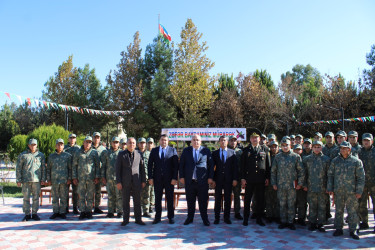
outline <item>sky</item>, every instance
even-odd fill
[[[318,0],[312,1],[289,0],[279,1],[213,1],[209,0],[171,1],[98,1],[94,0],[86,1],[49,1],[21,1],[0,0],[0,106],[4,104],[8,98],[1,92],[7,92],[25,97],[37,98],[41,97],[45,82],[58,71],[58,66],[72,54],[74,66],[79,67],[89,64],[95,71],[102,85],[106,84],[105,78],[111,70],[115,69],[120,60],[120,54],[132,42],[134,33],[140,31],[142,54],[158,33],[158,13],[161,23],[171,36],[174,43],[180,43],[180,33],[188,18],[192,19],[209,47],[205,54],[216,64],[211,71],[212,75],[221,73],[232,74],[236,77],[240,72],[247,74],[259,69],[267,69],[276,85],[280,82],[281,74],[291,70],[295,64],[310,64],[324,74],[336,75],[340,73],[348,80],[357,80],[363,69],[368,68],[366,57],[375,41],[375,1]]]

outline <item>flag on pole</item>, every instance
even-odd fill
[[[164,39],[165,40],[169,42],[171,41],[171,37],[168,33],[166,29],[160,24],[159,25],[159,32],[163,35]]]

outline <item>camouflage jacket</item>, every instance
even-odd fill
[[[332,160],[329,168],[328,175],[328,179],[327,190],[330,192],[345,191],[351,193],[362,194],[364,188],[365,180],[365,175],[363,166],[362,161],[355,157],[350,154],[348,158],[344,159],[341,154]]]
[[[107,179],[108,180],[116,180],[116,172],[115,165],[117,158],[118,155],[121,150],[119,149],[115,151],[114,152],[113,148],[103,151],[100,158],[101,158],[102,167],[101,168],[101,176]]]
[[[294,181],[298,179],[298,185],[303,185],[305,175],[304,170],[302,163],[301,157],[297,154],[291,151],[285,153],[283,152],[276,155],[273,161],[271,169],[271,185],[276,185],[280,189],[285,189],[294,188]]]
[[[368,185],[375,185],[375,147],[372,145],[370,149],[368,150],[362,147],[359,151],[358,154],[360,160],[362,160],[365,173],[365,183]]]
[[[304,148],[301,155],[302,160],[307,156],[311,155],[312,153],[312,149],[308,154],[305,150]]]
[[[315,192],[326,192],[327,188],[327,173],[329,168],[330,162],[330,158],[322,153],[318,155],[314,154],[307,156],[303,159],[303,164],[305,172],[305,182],[304,186],[308,188],[308,191]]]
[[[16,183],[37,182],[46,181],[46,175],[45,156],[38,149],[33,153],[29,150],[24,151],[19,155],[16,166]]]
[[[72,155],[66,152],[62,152],[59,154],[55,152],[51,154],[50,155],[48,159],[47,170],[47,181],[50,182],[51,180],[52,184],[62,184],[67,183],[67,181],[72,179]]]
[[[72,172],[72,178],[74,179],[78,179],[79,181],[94,180],[95,178],[99,178],[101,177],[99,165],[100,165],[100,160],[98,154],[98,152],[92,148],[90,148],[86,153],[84,150],[83,145],[80,150],[76,152],[75,153],[73,157]]]
[[[333,155],[333,153],[336,149],[337,151],[338,146],[336,144],[332,145],[334,146],[328,147],[327,143],[323,148],[322,150],[323,154],[329,157],[330,157],[331,160],[337,156],[339,154]]]
[[[143,152],[142,153],[139,149],[138,151],[141,155],[143,157],[145,170],[146,178],[148,175],[148,162],[150,154],[150,151],[146,150]]]
[[[67,143],[64,147],[64,152],[66,152],[72,155],[73,156],[75,152],[79,150],[80,148],[81,147],[76,144],[74,146],[70,146],[69,142],[68,145]]]
[[[351,153],[353,156],[358,157],[359,150],[363,147],[357,142],[355,146],[352,146]]]

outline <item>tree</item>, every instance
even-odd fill
[[[125,117],[123,125],[126,132],[136,136],[142,135],[144,126],[139,119],[142,118],[143,110],[143,84],[140,73],[140,68],[142,63],[139,33],[138,30],[134,35],[133,42],[128,45],[127,50],[120,53],[121,57],[119,64],[117,64],[117,70],[111,71],[106,79],[109,87],[109,94],[112,107],[129,112]]]
[[[260,83],[264,86],[271,91],[274,90],[275,90],[274,82],[273,82],[270,74],[265,70],[260,70],[259,72],[258,68],[253,74],[253,77]]]
[[[235,89],[231,89],[225,88],[221,93],[219,97],[213,102],[210,110],[209,117],[210,124],[215,127],[243,127],[243,117],[240,100],[238,94],[238,93]]]
[[[211,104],[214,99],[213,93],[214,89],[214,79],[209,75],[209,71],[215,64],[204,54],[208,47],[205,41],[201,43],[202,33],[198,32],[197,28],[191,19],[188,19],[184,27],[181,32],[181,41],[178,45],[175,51],[175,72],[173,85],[171,87],[171,91],[176,105],[178,109],[180,121],[180,126],[185,127],[198,127],[207,125],[207,113]]]
[[[219,97],[217,98],[220,98],[222,93],[223,92],[227,89],[231,91],[233,90],[234,91],[238,94],[238,90],[237,86],[233,77],[233,73],[229,78],[228,74],[221,73],[218,79],[218,84],[215,88],[215,89],[214,95]]]
[[[368,86],[374,88],[375,86],[375,43],[373,46],[372,44],[371,50],[370,52],[366,54],[366,60],[367,64],[371,66],[373,68],[369,69],[364,69],[363,71],[364,79],[364,83]]]
[[[13,116],[12,112],[9,105],[5,104],[2,108],[0,112],[0,150],[5,150],[11,138],[19,133],[20,130],[18,125],[14,119]]]

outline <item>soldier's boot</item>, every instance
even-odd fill
[[[333,236],[342,236],[343,234],[343,230],[341,229],[336,229],[334,233],[333,232]]]
[[[151,218],[151,215],[147,212],[145,212],[142,216],[144,217]]]
[[[317,225],[315,223],[311,223],[308,229],[310,231],[315,231],[317,229]]]
[[[235,216],[235,218],[239,220],[243,220],[243,218],[240,213],[236,213]]]
[[[296,228],[294,224],[295,223],[289,223],[288,225],[289,229],[294,230],[296,230]]]
[[[79,214],[78,208],[77,207],[73,207],[73,214]]]
[[[31,220],[31,215],[25,215],[23,219],[22,218],[23,223],[24,221],[28,221]]]
[[[287,223],[281,223],[278,227],[279,229],[283,229],[289,226],[288,225]]]
[[[122,212],[118,212],[117,214],[117,218],[122,218],[123,214]]]
[[[67,218],[65,213],[61,213],[63,214],[60,214],[60,218],[62,219],[66,219]]]
[[[256,224],[260,225],[261,226],[265,226],[265,225],[261,217],[259,216],[256,220]]]
[[[86,213],[85,212],[81,212],[79,218],[79,220],[82,220],[86,218]]]
[[[32,214],[32,219],[36,221],[40,221],[40,217],[36,214]]]
[[[245,216],[243,220],[243,224],[244,226],[248,226],[248,220],[249,218]]]
[[[93,216],[91,212],[87,212],[86,214],[86,218],[91,219],[93,218]]]
[[[108,213],[106,216],[106,218],[114,218],[114,213]]]
[[[94,212],[96,214],[103,214],[104,213],[99,207],[95,207]]]
[[[326,232],[325,228],[324,228],[323,224],[319,224],[318,227],[318,231],[321,232]]]
[[[353,230],[355,231],[350,232],[350,235],[353,239],[358,240],[360,239],[358,235],[357,230]]]
[[[369,229],[369,224],[366,222],[361,222],[359,226],[359,228],[363,230],[364,229]]]
[[[49,217],[49,219],[54,219],[60,216],[59,215],[58,213],[53,213],[52,216]]]

